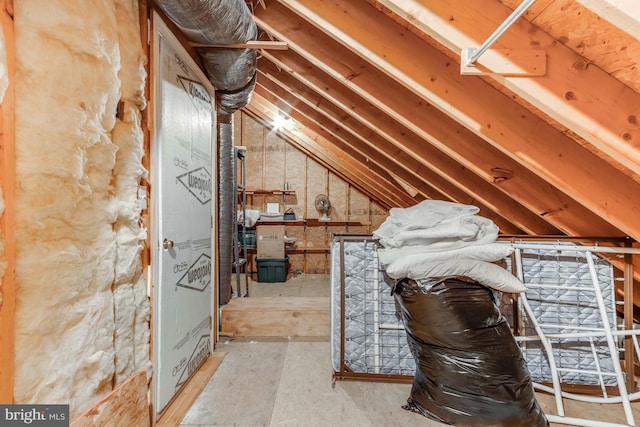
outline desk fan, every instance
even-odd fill
[[[319,219],[321,221],[328,221],[331,219],[327,215],[331,207],[331,205],[328,196],[322,194],[318,194],[315,199],[314,204],[317,211],[321,215]]]

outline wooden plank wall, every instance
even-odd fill
[[[234,133],[235,145],[246,146],[246,186],[248,190],[273,191],[283,190],[285,182],[296,193],[291,195],[273,194],[248,195],[246,208],[265,211],[268,203],[280,203],[280,213],[290,208],[295,214],[297,219],[317,219],[319,215],[314,206],[315,197],[319,194],[326,194],[331,201],[330,222],[326,224],[313,224],[313,220],[306,224],[286,225],[285,235],[297,238],[297,247],[310,249],[304,253],[289,253],[289,273],[325,274],[329,272],[329,247],[335,233],[371,233],[385,220],[389,210],[275,133],[264,127],[248,115],[238,111],[234,118]],[[250,271],[255,271],[255,266],[250,266]]]

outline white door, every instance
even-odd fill
[[[152,152],[154,211],[154,302],[153,306],[154,406],[157,417],[211,352],[213,344],[212,325],[213,299],[212,248],[213,219],[216,191],[214,151],[216,130],[215,125],[214,91],[208,81],[166,27],[154,16],[154,134]]]

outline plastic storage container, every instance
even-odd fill
[[[288,270],[287,265],[289,257],[287,256],[281,259],[275,258],[256,258],[258,279],[258,282],[266,282],[270,283],[281,282],[285,282],[286,280]]]
[[[239,239],[238,239],[240,243],[245,245],[248,248],[256,248],[256,231],[257,230],[254,229],[250,230],[246,230],[245,234],[241,229],[239,232]]]

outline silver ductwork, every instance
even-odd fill
[[[235,196],[234,186],[235,162],[234,149],[233,114],[218,114],[218,133],[219,137],[218,170],[219,177],[218,184],[218,247],[219,267],[218,271],[219,285],[219,296],[218,300],[220,305],[226,304],[232,298],[232,276],[234,260],[234,242],[233,233],[234,221],[233,217],[236,213],[237,200]]]
[[[256,82],[257,52],[252,49],[215,47],[217,48],[199,48],[198,52],[203,62],[206,74],[216,90],[216,99],[218,115],[218,169],[219,173],[218,186],[218,233],[219,281],[220,288],[219,303],[226,304],[231,297],[231,277],[233,262],[233,216],[235,212],[234,188],[233,125],[233,113],[242,108],[250,101]],[[156,3],[190,41],[203,44],[216,45],[231,45],[257,40],[257,26],[244,0],[157,0]]]
[[[158,0],[157,4],[191,42],[214,45],[231,45],[257,40],[257,26],[244,0]],[[199,52],[209,79],[216,89],[216,98],[219,108],[228,113],[232,113],[244,107],[250,100],[256,81],[257,52],[253,49],[227,48],[200,48]]]

